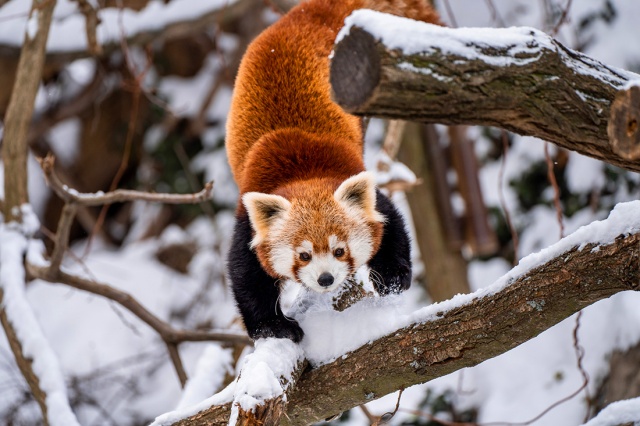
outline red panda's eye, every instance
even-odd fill
[[[338,257],[342,257],[345,253],[344,249],[340,248],[339,248],[334,251],[334,256],[340,258]]]
[[[311,255],[309,253],[303,252],[301,253],[300,254],[300,259],[304,261],[308,261],[311,260]]]

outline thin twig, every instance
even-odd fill
[[[136,200],[169,204],[195,204],[205,202],[210,200],[212,196],[213,182],[208,182],[200,192],[191,194],[171,194],[151,193],[143,191],[129,190],[120,189],[105,193],[80,193],[66,186],[57,176],[54,170],[54,165],[55,159],[51,154],[43,159],[38,159],[44,173],[45,179],[54,192],[67,203],[71,202],[86,206],[96,206]]]
[[[97,9],[92,6],[87,0],[75,0],[78,4],[78,8],[85,17],[85,26],[88,49],[91,55],[96,56],[102,55],[103,51],[102,47],[99,43],[97,37],[97,26],[101,23],[97,13]]]
[[[27,271],[32,277],[55,284],[64,284],[74,288],[105,297],[118,303],[128,310],[160,334],[164,341],[171,343],[179,343],[187,341],[217,341],[247,345],[251,346],[252,342],[247,335],[225,332],[210,332],[195,330],[178,330],[157,317],[143,306],[130,294],[105,284],[90,280],[67,273],[63,271],[59,271],[55,279],[50,277],[49,267],[39,266],[27,263]]]
[[[506,157],[507,157],[509,148],[507,132],[504,130],[501,131],[501,137],[503,145],[503,150],[499,175],[499,194],[500,202],[512,239],[514,255],[513,263],[514,267],[518,262],[518,248],[519,244],[517,232],[512,222],[510,213],[504,195],[504,174],[506,166]]]
[[[545,141],[545,146],[544,150],[546,163],[547,167],[547,176],[549,181],[553,188],[554,192],[554,206],[556,211],[556,215],[560,230],[559,239],[563,239],[564,235],[563,211],[560,199],[560,190],[554,171],[554,166],[553,161],[549,152],[549,143]]]
[[[502,27],[506,27],[506,23],[499,13],[498,10],[493,2],[493,0],[485,0],[486,3],[490,11],[492,17],[492,21],[496,24]]]
[[[567,16],[572,4],[572,0],[568,0],[566,5],[563,10],[563,12],[559,20],[556,25],[551,32],[552,37],[553,36],[557,35],[558,32],[561,27],[566,21]]]
[[[449,2],[449,0],[444,0],[443,3],[447,12],[447,14],[450,20],[453,27],[457,29],[458,25],[454,15],[453,11]]]
[[[177,344],[173,343],[166,342],[166,344],[170,357],[175,369],[181,384],[181,387],[184,388],[188,379],[186,372],[179,354]]]
[[[75,216],[77,209],[77,204],[72,202],[67,202],[64,206],[60,217],[54,242],[54,249],[51,257],[50,266],[50,271],[53,276],[57,275],[61,265],[65,251],[67,250],[70,232]]]

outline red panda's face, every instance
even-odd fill
[[[384,218],[375,209],[375,185],[372,177],[367,171],[345,180],[334,193],[324,185],[302,184],[301,188],[292,191],[290,200],[278,195],[255,193],[246,193],[243,198],[255,235],[252,243],[265,270],[271,275],[294,280],[317,292],[330,292],[340,286],[345,279],[371,258],[379,246]]]

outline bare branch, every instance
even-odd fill
[[[406,38],[421,42],[420,47],[405,53],[387,30],[394,31],[405,19],[394,17],[384,17],[384,25],[369,25],[376,33],[369,32],[357,24],[369,16],[358,10],[352,16],[352,24],[347,35],[335,46],[331,69],[331,81],[334,99],[347,110],[355,114],[445,124],[474,124],[500,127],[520,134],[538,137],[563,147],[633,171],[640,171],[640,162],[622,156],[606,135],[612,101],[629,80],[640,79],[639,75],[611,67],[564,46],[545,34],[531,28],[482,29],[484,37],[477,43],[468,29],[443,28],[428,24],[410,22],[404,25]]]
[[[55,278],[52,277],[48,267],[35,265],[27,262],[27,271],[31,277],[55,284],[63,284],[107,298],[118,303],[131,312],[160,334],[167,343],[179,343],[187,341],[217,341],[249,345],[253,343],[246,335],[226,332],[209,332],[193,330],[178,330],[161,320],[143,306],[131,295],[123,291],[102,283],[97,282],[59,271]]]
[[[51,262],[49,270],[52,277],[54,277],[58,274],[63,258],[68,246],[70,232],[77,209],[77,204],[73,203],[66,203],[63,208],[58,224],[56,236],[54,243],[54,249],[51,258]]]
[[[193,194],[162,194],[131,190],[124,190],[120,189],[106,193],[94,193],[92,194],[80,193],[66,186],[57,176],[54,171],[54,165],[55,159],[51,154],[45,158],[39,160],[47,182],[57,195],[67,202],[75,203],[86,206],[96,206],[128,201],[135,201],[137,200],[170,204],[195,204],[205,202],[210,200],[212,196],[213,182],[208,182],[200,192]]]
[[[28,201],[27,186],[27,157],[28,147],[26,142],[30,121],[33,113],[35,99],[39,86],[43,68],[45,51],[49,30],[56,1],[49,1],[35,0],[32,6],[16,73],[16,77],[4,120],[4,126],[2,150],[3,161],[5,165],[5,208],[4,215],[6,221],[18,219],[14,214],[13,207],[22,205]]]
[[[96,31],[100,20],[97,13],[97,9],[92,6],[87,0],[75,0],[78,4],[79,9],[85,17],[85,27],[89,53],[94,56],[98,56],[102,54],[102,46],[99,44]]]

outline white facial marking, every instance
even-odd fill
[[[310,254],[314,253],[313,252],[313,245],[310,241],[306,240],[304,240],[296,250],[297,253],[301,253],[306,252]]]
[[[345,262],[340,261],[335,258],[332,253],[315,254],[309,263],[299,270],[298,275],[303,284],[310,289],[320,293],[331,292],[341,285],[347,277],[349,273],[349,265]],[[330,286],[326,287],[321,286],[317,281],[319,276],[324,272],[329,273],[333,276],[334,281]]]
[[[332,252],[339,248],[343,248],[342,249],[346,248],[346,243],[339,241],[337,236],[333,235],[331,235],[328,240],[330,249]]]
[[[289,277],[293,277],[293,266],[296,253],[291,248],[284,244],[278,244],[271,249],[270,256],[271,264],[275,272],[282,276]]]
[[[358,268],[368,261],[372,254],[373,247],[373,243],[369,232],[365,229],[360,228],[351,233],[348,243],[349,251],[354,261],[354,269]]]

